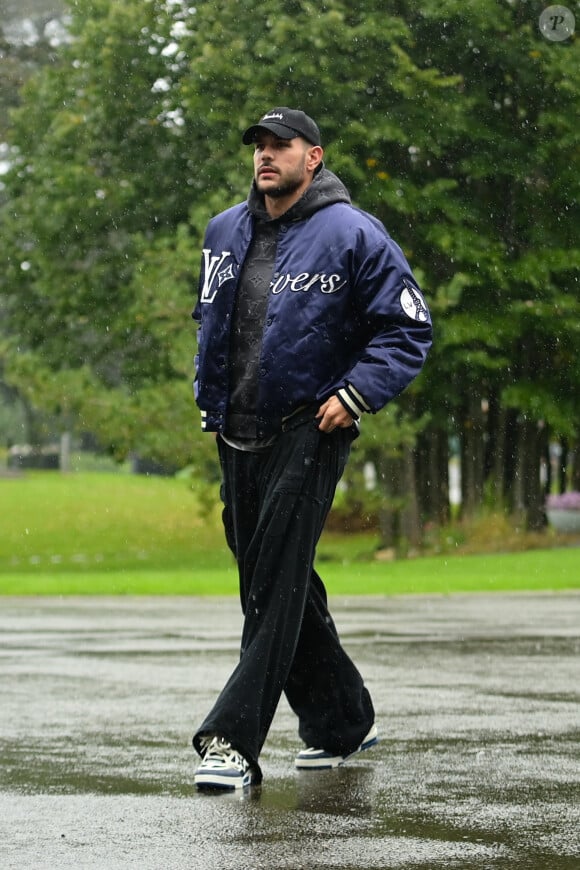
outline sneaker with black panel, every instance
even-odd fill
[[[361,752],[369,749],[378,743],[378,729],[374,724],[358,748],[348,755],[343,755],[330,752],[321,748],[313,747],[306,748],[300,751],[295,759],[295,765],[297,769],[306,770],[320,770],[336,768],[343,764],[354,756]]]
[[[218,736],[214,736],[207,741],[207,747],[204,752],[202,760],[194,776],[194,781],[197,788],[202,790],[241,789],[248,787],[252,784],[253,776],[250,764],[238,751],[233,748],[230,742]]]

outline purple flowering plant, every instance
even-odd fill
[[[576,491],[572,491],[561,494],[556,494],[548,495],[546,499],[546,505],[547,509],[560,510],[580,511],[580,492]]]

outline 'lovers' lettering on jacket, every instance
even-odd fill
[[[278,294],[285,290],[293,292],[307,292],[312,289],[316,289],[325,294],[331,294],[336,292],[346,285],[347,281],[338,274],[314,273],[304,272],[294,276],[290,273],[282,275],[276,274],[271,282],[270,286],[272,294]]]
[[[287,291],[296,293],[317,290],[324,294],[334,294],[347,284],[347,279],[336,273],[318,273],[302,272],[297,274],[288,273],[282,274],[276,272],[270,284],[270,291],[275,295]],[[203,253],[203,280],[199,302],[207,304],[213,303],[219,288],[227,281],[236,277],[237,270],[232,261],[227,262],[231,255],[231,251],[222,251],[218,254],[214,254],[210,248],[204,248]]]

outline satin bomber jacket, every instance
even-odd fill
[[[266,438],[279,431],[283,419],[305,403],[322,402],[342,389],[353,387],[369,412],[376,412],[405,389],[422,368],[433,338],[430,313],[403,253],[378,220],[350,204],[341,202],[325,206],[305,219],[281,224],[261,346],[257,414],[257,437]],[[223,432],[228,404],[228,359],[233,308],[240,272],[251,241],[254,219],[244,202],[214,217],[207,226],[201,265],[198,301],[192,316],[199,325],[193,394],[201,411],[203,430]]]

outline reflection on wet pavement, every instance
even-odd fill
[[[578,687],[578,653],[580,649],[580,594],[336,599],[333,610],[343,639],[364,674],[374,699],[381,736],[380,746],[335,771],[295,771],[292,760],[298,746],[293,715],[283,700],[263,752],[264,785],[241,794],[198,794],[191,783],[195,760],[189,741],[193,730],[231,670],[236,658],[241,616],[235,599],[2,599],[0,614],[0,864],[1,868],[184,868],[210,870],[403,868],[412,870],[580,870],[580,693]]]

